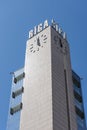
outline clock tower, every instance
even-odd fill
[[[22,97],[22,103],[23,105],[21,113],[20,122],[20,130],[77,130],[74,103],[73,99],[74,99],[73,93],[72,82],[72,76],[70,58],[69,46],[67,40],[63,38],[63,36],[58,32],[57,32],[53,26],[48,26],[32,37],[28,40],[26,45],[25,64],[25,77],[23,85],[24,87],[24,93]]]

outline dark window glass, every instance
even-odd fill
[[[24,92],[24,87],[23,87],[19,89],[14,92],[12,92],[12,96],[14,99],[17,95],[18,96]]]
[[[14,82],[16,85],[17,82],[25,77],[25,73],[24,72],[18,76],[14,78]]]
[[[12,115],[17,112],[21,110],[23,106],[23,104],[21,102],[20,104],[12,108],[10,108],[10,114]]]

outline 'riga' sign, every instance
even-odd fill
[[[40,32],[44,29],[48,27],[49,26],[48,21],[49,20],[45,20],[43,24],[41,23],[37,26],[33,27],[35,28],[29,31],[29,38],[31,38]],[[54,20],[52,18],[51,25],[65,40],[66,38],[66,33],[62,31],[62,30]]]

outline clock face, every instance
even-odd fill
[[[33,42],[30,44],[30,52],[34,52],[33,53],[40,50],[40,48],[42,48],[45,44],[46,42],[47,44],[47,35],[45,34],[41,34],[43,35],[40,35],[34,38]]]
[[[62,39],[57,36],[54,36],[54,44],[56,44],[57,49],[61,49],[60,50],[63,54],[67,54],[68,50],[66,44],[65,45],[64,41],[60,40]]]
[[[62,49],[63,45],[61,38],[57,37],[59,36],[54,36],[54,43],[58,46],[56,47],[60,46]]]

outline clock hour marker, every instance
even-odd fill
[[[34,48],[32,47],[34,46],[30,47],[30,49]]]
[[[47,38],[47,37],[43,39],[44,40],[48,39]]]
[[[46,37],[46,35],[43,36]]]

